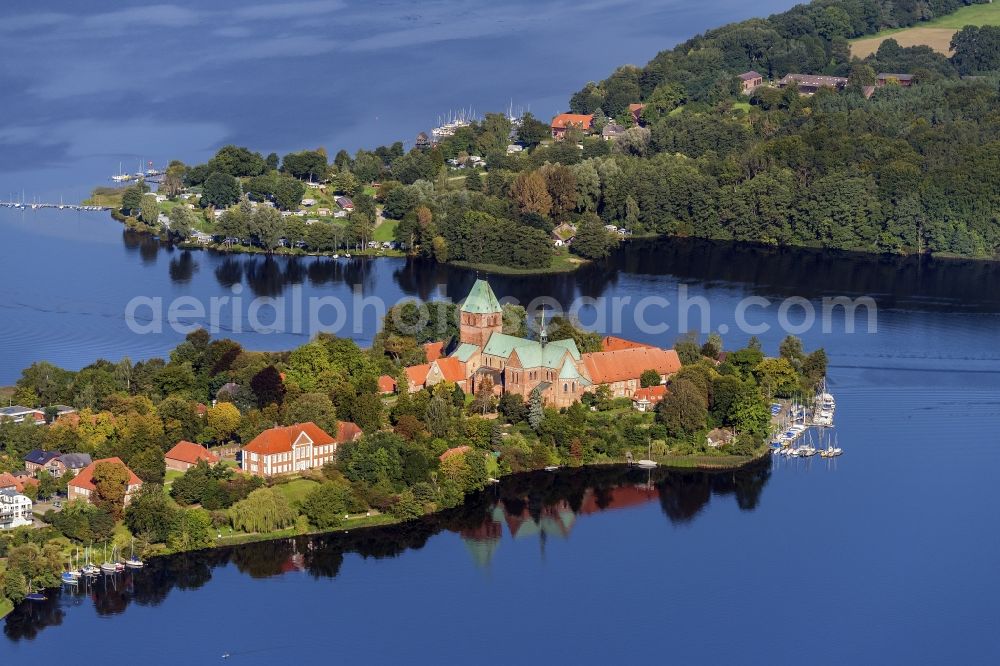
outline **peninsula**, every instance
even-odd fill
[[[390,311],[372,347],[363,350],[350,340],[323,335],[289,352],[252,352],[227,339],[213,340],[200,328],[171,352],[169,359],[98,361],[75,373],[42,362],[25,369],[9,399],[21,405],[0,412],[0,489],[11,502],[1,513],[12,529],[0,532],[0,552],[6,557],[0,592],[18,602],[31,590],[57,585],[67,561],[83,561],[92,545],[141,557],[290,535],[403,521],[460,504],[467,494],[511,473],[561,466],[620,464],[641,458],[672,467],[737,468],[768,454],[768,441],[779,425],[772,407],[785,398],[812,399],[827,372],[823,350],[806,354],[797,338],[786,338],[775,358],[767,358],[754,340],[744,349],[725,352],[716,334],[701,342],[687,335],[667,349],[583,330],[559,316],[535,326],[521,306],[502,305],[487,282],[479,279],[463,303],[430,303],[434,317],[417,317],[418,303],[404,302]],[[32,530],[33,512],[47,524]]]

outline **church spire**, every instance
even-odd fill
[[[541,320],[539,336],[539,341],[542,347],[546,345],[548,341],[548,337],[546,328],[545,323],[545,312],[544,307],[541,312]]]

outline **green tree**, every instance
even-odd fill
[[[302,509],[303,513],[316,528],[324,530],[336,527],[340,525],[345,515],[352,509],[357,508],[357,502],[349,485],[343,482],[330,481],[322,484],[310,493],[303,502]]]
[[[581,218],[576,234],[571,245],[571,250],[576,254],[589,259],[601,259],[607,256],[616,243],[616,239],[605,229],[599,217],[593,213],[585,213]]]
[[[158,225],[159,206],[154,196],[143,195],[140,207],[142,221],[147,225],[154,227]]]
[[[194,227],[195,217],[191,210],[182,205],[178,205],[171,209],[168,215],[169,223],[169,235],[173,238],[180,240],[184,240],[191,236]]]
[[[658,371],[654,369],[647,369],[642,372],[640,376],[640,385],[644,388],[657,386],[661,384],[661,377]]]
[[[230,520],[234,529],[249,533],[265,533],[289,527],[294,524],[296,515],[283,494],[277,488],[260,488],[252,492],[243,500],[233,505],[229,510]]]
[[[541,394],[537,387],[530,392],[529,396],[527,418],[529,424],[536,432],[539,431],[544,420],[544,412]]]
[[[239,181],[233,176],[220,172],[213,172],[206,180],[203,186],[203,192],[200,201],[203,206],[212,206],[216,208],[226,208],[236,203],[241,195],[241,187]]]
[[[94,499],[95,505],[106,511],[118,521],[123,517],[124,501],[129,480],[128,470],[122,464],[114,462],[99,462],[95,465],[92,477],[96,492]]]
[[[336,433],[337,424],[335,408],[328,395],[321,393],[303,393],[285,405],[283,413],[284,423],[289,424],[312,422],[328,433]]]
[[[178,511],[169,501],[163,491],[162,486],[150,483],[143,486],[131,500],[124,514],[125,524],[133,535],[142,536],[152,542],[166,543],[170,536],[178,516]]]
[[[266,169],[266,162],[261,155],[246,148],[232,145],[228,145],[221,148],[209,161],[207,166],[210,173],[216,172],[228,175],[232,177],[244,177],[261,175]]]
[[[660,403],[657,408],[656,417],[666,428],[669,435],[675,437],[688,437],[705,427],[707,419],[707,405],[702,392],[693,382],[687,379],[675,380],[671,383],[669,393]]]

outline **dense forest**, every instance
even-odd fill
[[[185,190],[199,193],[204,222],[193,205],[170,209],[170,234],[184,239],[195,227],[208,231],[217,243],[272,252],[334,252],[343,247],[365,248],[381,224],[388,224],[398,249],[441,261],[544,270],[569,252],[588,260],[606,256],[622,236],[606,231],[608,224],[624,230],[624,235],[665,234],[781,245],[839,248],[881,253],[930,253],[992,258],[1000,251],[1000,116],[1000,27],[967,27],[955,34],[951,58],[923,46],[904,48],[890,38],[865,60],[850,57],[849,39],[889,28],[912,26],[965,5],[961,0],[819,0],[770,17],[740,22],[712,30],[659,54],[643,67],[623,66],[601,82],[589,82],[569,100],[570,111],[594,115],[593,133],[570,128],[564,140],[552,140],[548,124],[527,114],[517,119],[494,113],[435,142],[420,141],[408,152],[400,142],[351,155],[341,149],[331,161],[323,149],[267,156],[229,145],[204,165],[172,164],[162,191],[173,197]],[[298,208],[306,188],[302,181],[321,181],[330,192],[354,197],[354,210],[344,219],[311,223],[277,213]],[[737,74],[753,69],[772,81],[789,72],[843,76],[845,87],[805,95],[766,84],[742,96]],[[131,188],[121,210],[130,222],[152,221],[162,212]],[[869,97],[878,72],[911,74],[913,85],[903,87],[892,80]],[[553,230],[571,229],[572,245],[555,249]],[[605,140],[599,132],[611,121],[621,126],[613,139]],[[636,117],[628,109],[643,104]]]

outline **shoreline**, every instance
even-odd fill
[[[372,516],[360,516],[352,520],[355,524],[344,524],[329,529],[298,532],[293,528],[267,533],[239,534],[219,539],[211,546],[204,548],[163,552],[149,556],[146,561],[194,552],[208,551],[256,543],[299,537],[316,537],[337,533],[356,532],[366,530],[397,527],[436,516],[460,508],[467,502],[468,494],[463,502],[453,507],[442,508],[415,518],[398,519],[386,514],[378,513]],[[771,447],[766,447],[760,454],[749,456],[720,456],[690,455],[660,458],[656,469],[662,469],[671,472],[701,472],[714,473],[733,472],[748,468],[771,456]],[[637,466],[614,462],[598,462],[572,466],[562,465],[551,473],[557,474],[564,470],[584,470],[590,468],[608,468],[619,467],[633,469],[642,469]],[[501,483],[514,477],[545,472],[544,467],[503,474],[497,481]],[[13,611],[16,606],[7,599],[0,596],[0,621]],[[708,464],[712,459],[719,459],[719,464]]]

